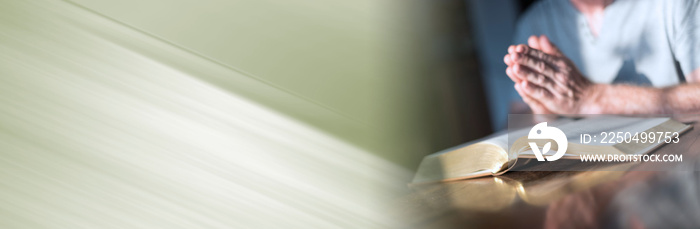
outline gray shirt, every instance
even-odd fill
[[[700,67],[700,13],[698,0],[617,0],[605,8],[603,22],[597,38],[591,34],[586,18],[567,0],[543,0],[533,5],[521,18],[518,25],[515,38],[515,44],[527,44],[527,38],[531,35],[547,35],[560,50],[576,64],[583,74],[593,81],[599,83],[623,83],[661,87],[678,84],[684,81],[684,76]]]

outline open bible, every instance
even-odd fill
[[[537,158],[529,142],[537,142],[538,152],[545,152],[540,147],[551,147],[551,151],[556,151],[559,146],[548,140],[528,140],[529,127],[518,130],[497,134],[432,154],[425,157],[420,164],[412,183],[424,183],[455,180],[503,174],[512,168],[517,162],[517,158]],[[568,140],[567,149],[561,159],[579,159],[583,155],[642,155],[650,152],[668,142],[668,136],[664,136],[665,139],[650,141],[630,141],[631,134],[623,136],[628,139],[622,139],[607,143],[593,143],[581,144],[580,139],[583,134],[615,133],[619,132],[630,133],[648,133],[668,132],[682,134],[692,127],[670,118],[650,118],[607,116],[575,120],[571,119],[562,119],[554,122],[557,128],[564,132]]]

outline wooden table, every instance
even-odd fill
[[[699,154],[700,148],[700,115],[688,115],[674,117],[680,121],[693,125],[693,129],[681,136],[680,142],[676,144],[667,144],[652,152],[652,154],[683,154],[683,162],[669,167],[668,163],[655,162],[615,164],[605,171],[513,171],[500,176],[424,185],[410,186],[411,193],[402,199],[398,205],[402,208],[402,215],[410,228],[499,228],[503,227],[530,228],[563,228],[618,227],[700,227],[700,172]]]

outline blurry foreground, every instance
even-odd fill
[[[367,104],[357,104],[377,91],[363,85],[379,85],[366,78],[339,83],[300,78],[310,66],[294,62],[308,59],[322,61],[327,58],[309,47],[284,46],[300,50],[276,55],[269,50],[244,50],[256,45],[242,36],[251,33],[234,13],[230,18],[226,34],[208,34],[193,20],[217,14],[217,7],[236,11],[235,5],[250,7],[239,11],[253,13],[254,3],[207,6],[201,2],[148,1],[121,2],[123,7],[133,3],[133,8],[121,8],[98,2],[84,2],[98,10],[93,11],[75,2],[48,1],[3,1],[0,10],[0,197],[0,228],[217,228],[258,227],[325,228],[333,226],[364,228],[396,227],[398,221],[386,215],[386,202],[403,189],[411,174],[408,170],[362,148],[373,145],[362,139],[366,126],[375,121],[359,111],[372,111]],[[347,70],[359,66],[354,75],[373,70],[372,61],[362,59],[377,41],[364,41],[367,32],[361,23],[357,29],[358,47],[339,47],[350,61]],[[114,14],[133,12],[126,20],[157,23],[145,26],[146,32],[100,14],[99,9],[107,9]],[[365,88],[349,98],[322,96],[340,87]],[[170,23],[158,24],[158,18],[138,18],[160,12],[170,17]],[[148,32],[149,27],[172,38],[174,43]],[[195,11],[191,19],[177,10]],[[259,39],[274,39],[274,33],[255,37]],[[329,71],[330,66],[320,63],[318,71]],[[177,27],[185,30],[189,36],[176,34]],[[359,3],[350,10],[366,10]],[[323,50],[323,39],[313,43]],[[299,21],[287,20],[290,26],[298,26]],[[225,53],[216,53],[217,44]],[[247,20],[259,20],[247,14]]]

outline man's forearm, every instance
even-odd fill
[[[641,87],[628,85],[619,85],[597,84],[593,85],[590,94],[584,98],[580,113],[584,114],[672,114],[700,112],[700,83],[690,83],[664,88]]]

